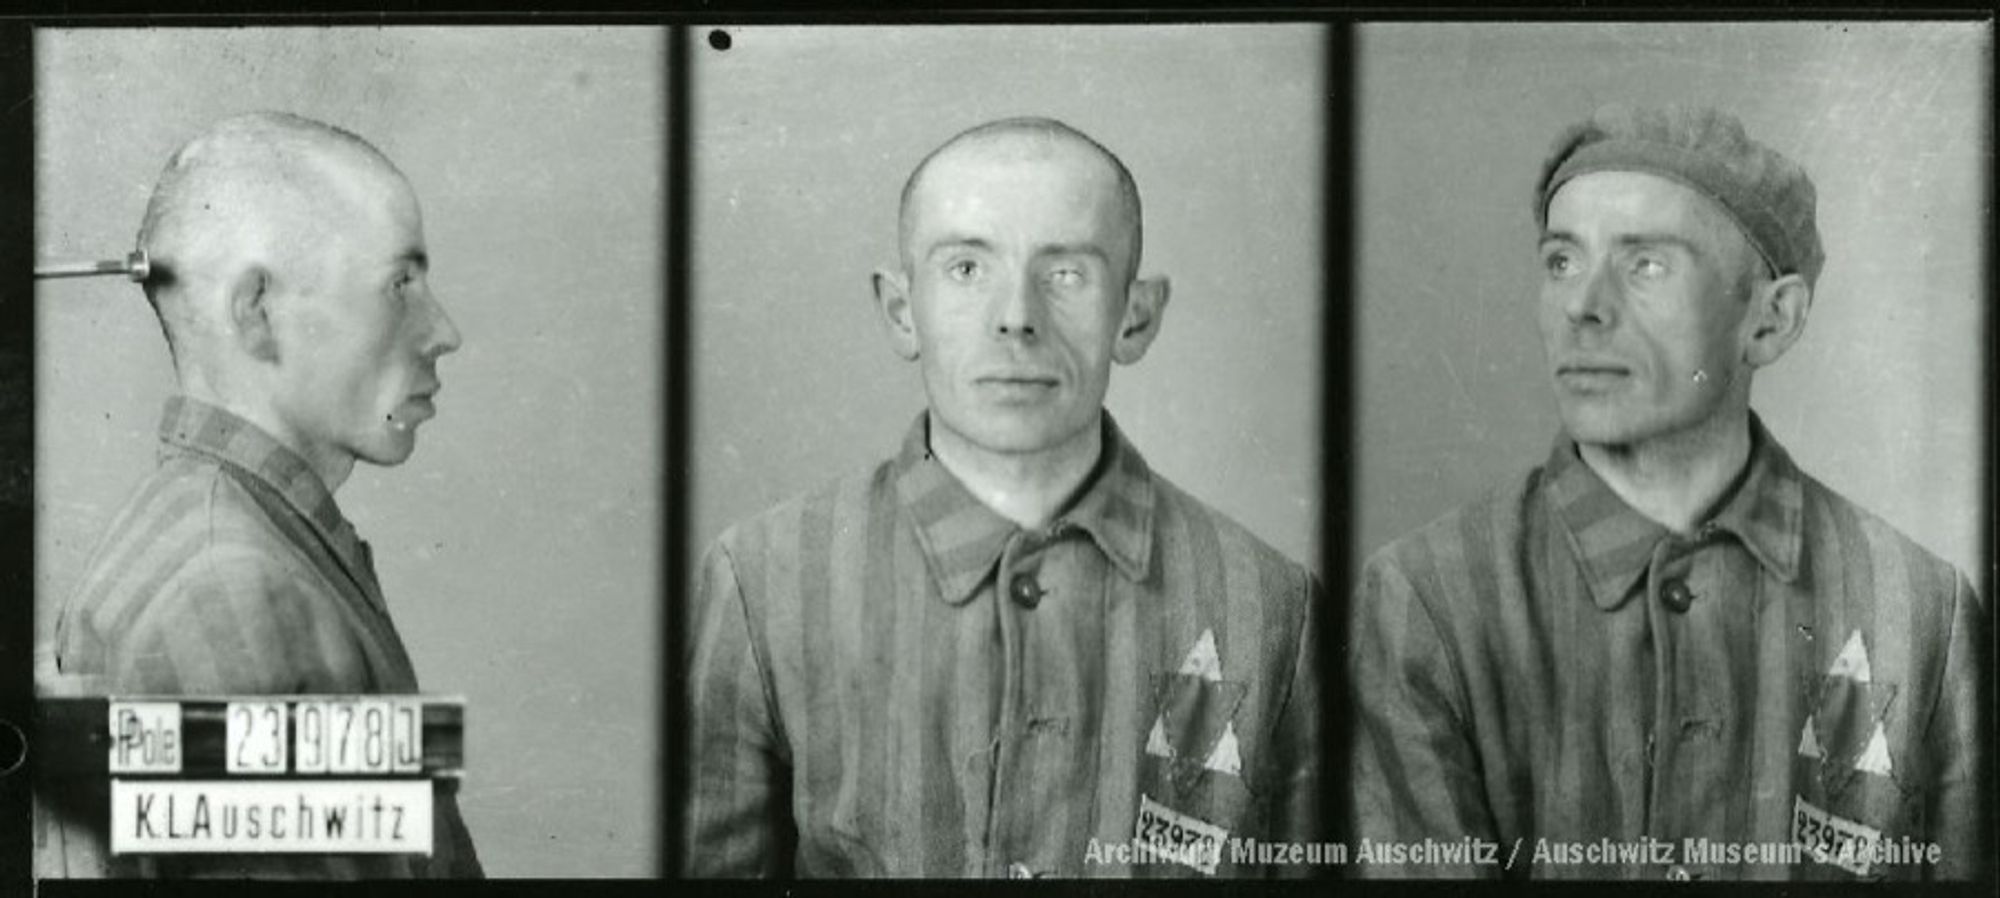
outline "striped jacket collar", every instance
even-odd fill
[[[943,600],[952,605],[967,603],[992,574],[1010,539],[1023,529],[982,504],[929,452],[929,413],[920,414],[906,436],[891,475],[903,513],[908,516]],[[1103,450],[1079,497],[1045,530],[1028,536],[1048,540],[1073,530],[1085,532],[1124,577],[1137,582],[1145,578],[1150,565],[1156,492],[1153,475],[1136,449],[1125,438],[1106,411],[1103,416]]]
[[[367,565],[367,548],[338,507],[333,496],[308,462],[253,423],[219,407],[177,394],[167,400],[160,428],[160,439],[168,446],[210,457],[240,470],[271,488],[312,526],[347,565]]]
[[[1578,455],[1575,442],[1566,435],[1559,439],[1545,468],[1543,489],[1579,563],[1597,606],[1608,611],[1621,605],[1648,569],[1654,548],[1661,539],[1675,537],[1668,529],[1628,506]],[[1740,541],[1765,569],[1786,583],[1797,580],[1803,544],[1803,475],[1753,412],[1750,420],[1752,447],[1745,471],[1729,496],[1690,539],[1701,540],[1727,534]]]

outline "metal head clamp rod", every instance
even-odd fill
[[[37,267],[34,274],[37,279],[67,278],[112,275],[124,275],[134,282],[144,282],[151,274],[151,263],[144,250],[135,250],[122,260],[110,260],[87,262],[56,263]]]

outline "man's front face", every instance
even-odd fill
[[[1550,202],[1540,253],[1544,271],[1538,317],[1560,413],[1569,434],[1579,442],[1630,446],[1683,433],[1708,421],[1732,401],[1747,400],[1746,335],[1748,266],[1758,258],[1718,207],[1690,188],[1662,177],[1634,172],[1601,172],[1581,175],[1561,187]]]
[[[458,347],[459,333],[429,289],[421,215],[414,195],[402,178],[384,170],[359,169],[337,183],[340,199],[326,229],[326,243],[310,252],[320,263],[301,293],[287,297],[295,305],[281,339],[279,412],[311,457],[341,454],[383,465],[399,464],[413,453],[417,425],[435,415],[434,396],[441,385],[435,365],[438,357]]]
[[[1113,346],[1124,311],[1133,234],[1120,211],[1116,176],[1107,162],[1078,147],[1064,143],[1024,150],[1012,143],[959,147],[934,160],[919,184],[908,248],[910,292],[922,370],[934,421],[984,451],[1010,455],[1045,453],[1081,438],[1096,424],[1108,384]]]

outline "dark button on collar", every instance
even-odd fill
[[[1678,613],[1684,613],[1688,610],[1695,598],[1693,593],[1682,579],[1674,579],[1665,582],[1662,586],[1660,592],[1661,599],[1668,608]]]
[[[1010,596],[1015,602],[1023,607],[1032,609],[1038,606],[1046,591],[1040,587],[1032,575],[1018,575],[1012,580],[1009,590]]]

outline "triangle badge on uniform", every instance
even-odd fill
[[[1203,764],[1203,769],[1240,776],[1241,761],[1238,739],[1232,722],[1227,725],[1224,733]]]
[[[1181,675],[1192,676],[1218,683],[1222,678],[1221,668],[1212,629],[1205,629],[1177,671]]]
[[[1870,740],[1855,765],[1856,770],[1888,777],[1892,774],[1892,767],[1883,725],[1878,721]]]
[[[1828,673],[1829,677],[1845,677],[1860,683],[1868,683],[1871,679],[1869,659],[1860,631],[1856,630],[1844,646]]]
[[[1818,759],[1824,759],[1825,754],[1816,735],[1813,716],[1809,716],[1803,728],[1797,750],[1797,754],[1801,756]]]
[[[1145,748],[1146,754],[1168,759],[1174,759],[1175,753],[1164,732],[1164,718],[1156,715],[1156,720],[1147,740]]]

